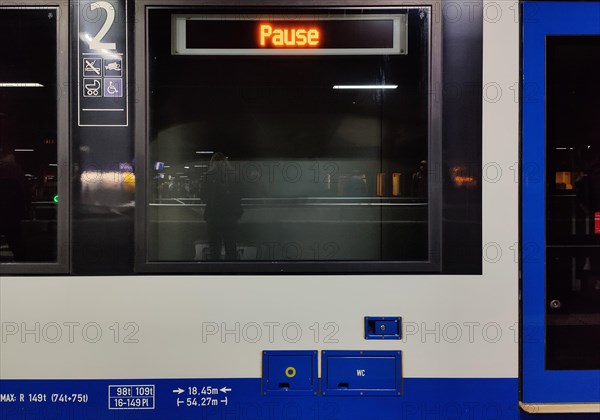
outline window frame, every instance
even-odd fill
[[[0,263],[0,274],[63,274],[69,272],[71,259],[70,252],[70,163],[69,98],[69,8],[66,4],[50,0],[22,1],[16,0],[5,6],[0,5],[0,9],[6,10],[11,9],[23,10],[32,9],[43,9],[54,10],[57,15],[56,49],[57,53],[56,101],[57,109],[57,192],[60,200],[57,204],[57,233],[56,244],[57,255],[56,262],[14,262]]]
[[[136,16],[139,23],[135,28],[135,74],[137,89],[135,95],[135,103],[140,105],[135,108],[135,150],[136,162],[144,162],[136,168],[135,271],[142,273],[211,274],[294,274],[309,273],[340,274],[363,273],[380,274],[437,273],[441,272],[442,250],[442,128],[442,96],[440,91],[442,70],[441,19],[435,19],[436,12],[441,10],[441,0],[426,1],[422,0],[411,1],[401,0],[393,3],[377,0],[368,2],[368,8],[378,9],[383,12],[403,7],[430,7],[429,32],[429,45],[428,150],[428,227],[429,261],[364,261],[360,260],[322,261],[190,261],[175,262],[167,261],[148,261],[147,208],[147,183],[150,163],[146,161],[149,154],[149,106],[148,102],[149,74],[146,64],[148,56],[148,35],[150,31],[148,24],[148,12],[153,9],[198,8],[200,14],[202,8],[216,7],[230,9],[234,14],[237,10],[222,2],[206,0],[189,2],[158,0],[143,0],[136,3]],[[321,1],[287,2],[269,0],[244,2],[243,9],[279,9],[283,12],[296,12],[301,14],[303,9],[355,8],[365,4],[350,0],[341,0],[325,3]]]

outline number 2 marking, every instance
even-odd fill
[[[100,1],[89,4],[92,11],[101,8],[105,10],[107,14],[106,20],[100,30],[89,42],[89,48],[92,50],[110,49],[112,50],[116,49],[116,43],[107,43],[101,42],[104,37],[108,33],[114,22],[115,18],[115,10],[113,6],[109,3],[105,1]]]

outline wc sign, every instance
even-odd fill
[[[357,377],[365,377],[366,375],[366,370],[364,369],[357,369],[356,374]]]

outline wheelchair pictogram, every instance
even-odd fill
[[[123,86],[121,78],[104,78],[104,97],[123,97]]]
[[[118,92],[118,90],[114,84],[114,82],[110,80],[107,88],[107,92],[112,95],[117,94]]]

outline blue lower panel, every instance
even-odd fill
[[[187,379],[123,380],[0,380],[0,418],[4,420],[21,419],[91,419],[185,419],[210,420],[303,420],[432,419],[467,419],[471,420],[490,419],[517,419],[521,416],[518,409],[518,379],[416,379],[408,378],[404,380],[404,394],[399,397],[371,396],[367,397],[303,396],[262,396],[260,379]]]

